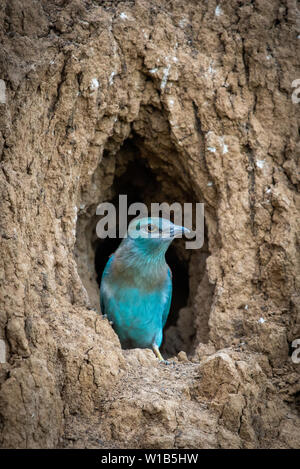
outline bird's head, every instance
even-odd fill
[[[128,229],[128,237],[132,240],[134,240],[135,247],[143,249],[146,253],[157,254],[164,254],[173,239],[180,237],[184,234],[189,233],[189,230],[185,227],[173,224],[170,220],[158,217],[147,217],[145,218],[136,218],[130,222]]]

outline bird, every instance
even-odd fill
[[[109,258],[102,275],[100,287],[100,303],[102,315],[110,321],[119,338],[122,348],[151,348],[160,362],[168,363],[162,356],[159,349],[163,338],[163,331],[170,309],[172,294],[172,274],[165,258],[165,253],[174,239],[189,232],[188,228],[173,224],[169,219],[158,217],[133,218],[128,227],[127,236],[123,238],[118,248]]]

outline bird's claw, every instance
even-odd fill
[[[171,365],[171,364],[172,363],[167,360],[160,360],[159,364],[160,362],[160,364]]]
[[[160,363],[162,364],[169,365],[173,365],[174,367],[175,363],[174,361],[163,360],[160,360]]]

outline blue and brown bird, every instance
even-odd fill
[[[190,231],[186,228],[176,225],[164,218],[154,217],[148,217],[132,220],[129,225],[127,235],[122,241],[115,253],[111,255],[104,269],[101,281],[100,294],[101,312],[111,321],[123,348],[152,348],[159,360],[164,361],[159,349],[163,336],[163,329],[169,313],[172,295],[172,278],[171,271],[165,260],[165,254],[173,239]]]

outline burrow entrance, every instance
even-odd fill
[[[164,331],[164,338],[161,350],[166,358],[173,356],[182,350],[190,354],[199,342],[206,343],[208,339],[208,319],[213,290],[205,281],[206,273],[206,259],[209,254],[206,240],[203,247],[199,250],[186,250],[183,238],[173,241],[167,252],[166,259],[172,271],[173,279],[173,293],[170,313]],[[192,195],[179,188],[177,173],[172,173],[161,175],[158,157],[145,148],[141,139],[137,136],[126,140],[115,156],[115,169],[113,183],[110,189],[111,197],[104,201],[112,202],[118,211],[119,195],[127,195],[127,204],[142,202],[147,205],[150,214],[150,202],[166,202],[170,204],[177,202],[195,202]],[[79,274],[90,298],[91,305],[100,312],[99,299],[99,288],[103,270],[109,257],[117,248],[121,241],[120,239],[99,239],[96,234],[96,225],[100,218],[95,213],[95,206],[91,212],[79,215],[77,230],[76,256]],[[101,165],[106,165],[111,156],[106,150]],[[201,283],[208,291],[201,291]],[[133,217],[128,215],[128,224]],[[164,184],[160,183],[163,177]]]

